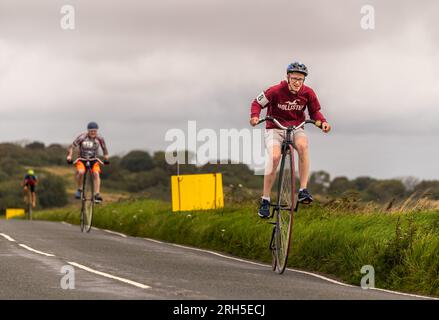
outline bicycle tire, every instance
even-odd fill
[[[82,232],[90,232],[92,225],[94,209],[94,182],[92,174],[91,174],[88,169],[84,175],[82,196],[81,219],[81,224],[80,224]],[[88,175],[90,175],[89,180]]]
[[[80,224],[80,228],[82,233],[84,231],[85,221],[85,215],[84,210],[85,212],[86,202],[85,194],[87,175],[87,170],[84,174],[82,186],[81,201],[81,205]]]
[[[277,265],[277,261],[275,251],[276,253],[275,249],[276,249],[274,241],[276,228],[275,225],[272,230],[272,234],[270,244],[270,248],[272,255],[272,270],[275,271],[276,271]]]
[[[285,147],[282,153],[281,166],[279,174],[277,196],[278,194],[274,215],[275,220],[274,243],[275,250],[273,255],[276,260],[273,268],[277,273],[282,274],[285,270],[287,264],[290,247],[291,246],[292,230],[294,218],[294,211],[296,204],[295,191],[295,177],[294,154],[293,146],[289,145]]]
[[[27,212],[26,216],[27,220],[32,220],[32,194],[30,190],[28,191],[27,192],[27,198],[26,196],[27,202],[26,200],[27,208]]]

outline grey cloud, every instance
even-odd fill
[[[282,80],[286,64],[293,59],[300,59],[309,65],[311,72],[308,82],[318,94],[326,115],[334,126],[330,141],[313,134],[314,167],[353,174],[365,171],[384,176],[391,172],[391,158],[398,163],[405,153],[404,147],[409,140],[417,153],[428,152],[426,159],[438,156],[422,146],[415,146],[415,136],[430,142],[437,134],[439,71],[437,63],[439,22],[435,16],[439,8],[437,1],[367,1],[376,9],[376,30],[366,32],[360,28],[360,9],[364,1],[306,1],[204,1],[200,0],[170,1],[69,1],[77,10],[77,30],[70,32],[59,29],[61,1],[0,0],[0,125],[3,132],[0,141],[33,138],[51,142],[70,142],[89,119],[99,120],[107,129],[106,134],[114,152],[122,152],[134,148],[165,149],[164,134],[168,128],[185,128],[188,120],[197,120],[200,127],[219,128],[240,128],[248,126],[249,104],[261,90]],[[341,164],[327,155],[343,153],[345,148],[369,150],[363,157]],[[378,167],[366,157],[372,156],[375,147],[377,152],[390,149],[395,151]],[[426,175],[425,169],[409,169],[411,174]],[[405,164],[401,164],[397,175],[402,175]],[[315,147],[332,145],[332,149]],[[24,132],[13,127],[26,127]]]

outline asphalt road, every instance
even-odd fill
[[[420,299],[415,297],[373,290],[364,290],[358,287],[347,286],[311,275],[289,270],[282,275],[278,275],[272,272],[269,266],[214,253],[141,238],[129,237],[100,230],[92,230],[89,234],[81,233],[79,227],[55,222],[11,220],[0,220],[0,299],[393,299]],[[65,266],[74,272],[75,289],[63,289],[61,284],[65,281]]]

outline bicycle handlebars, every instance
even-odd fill
[[[321,128],[322,128],[322,122],[319,120],[316,121],[312,120],[306,120],[299,125],[297,126],[286,127],[281,124],[278,120],[270,116],[266,116],[266,117],[259,120],[257,124],[263,123],[263,122],[267,121],[271,121],[275,123],[280,129],[287,130],[295,130],[301,128],[306,124],[313,124],[318,127]]]

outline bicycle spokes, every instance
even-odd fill
[[[81,223],[81,231],[89,232],[91,228],[92,224],[94,207],[94,191],[93,180],[91,176],[87,178],[87,173],[84,178],[82,197]]]
[[[276,206],[274,210],[275,224],[272,242],[274,242],[273,257],[276,261],[273,264],[273,268],[280,274],[284,272],[287,262],[290,245],[290,242],[293,219],[293,212],[295,208],[294,198],[295,190],[294,168],[292,154],[292,148],[289,147],[283,151],[278,186],[278,198]]]

